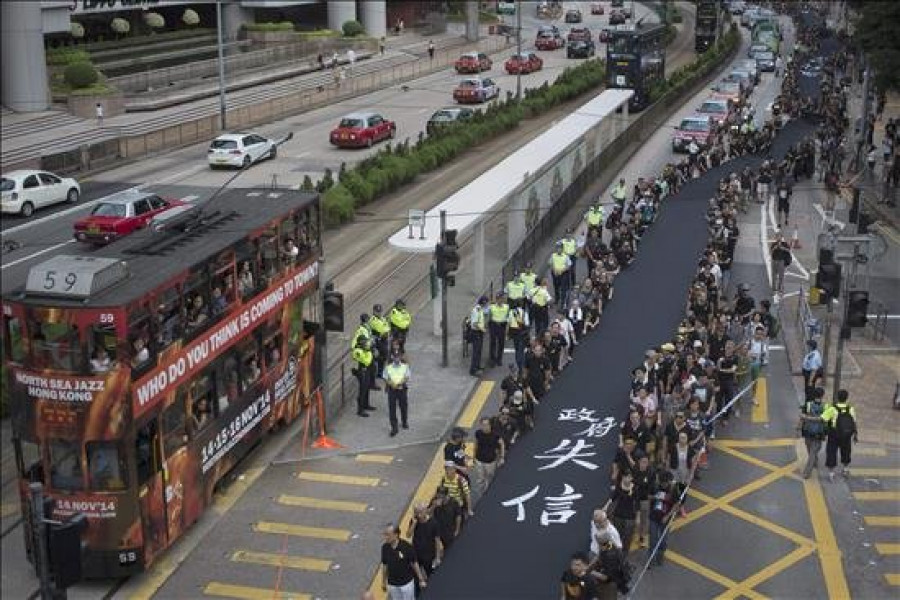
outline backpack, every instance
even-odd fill
[[[802,432],[805,437],[819,437],[823,435],[825,430],[824,423],[823,421],[812,421],[804,420],[803,423]],[[824,406],[822,403],[808,402],[806,406],[806,415],[820,418],[824,410]]]
[[[834,430],[838,437],[842,439],[850,438],[854,433],[856,429],[853,417],[850,413],[850,409],[848,406],[835,407],[838,413],[835,423]]]

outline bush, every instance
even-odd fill
[[[154,29],[160,29],[165,27],[165,20],[163,16],[159,13],[155,12],[145,12],[143,17],[145,24]]]
[[[326,192],[325,192],[322,198],[322,204],[325,222],[326,226],[334,226],[339,225],[348,221],[352,218],[354,211],[354,200],[353,196],[348,189],[341,184],[337,184]]]
[[[244,29],[248,31],[261,32],[269,32],[292,31],[294,30],[294,24],[290,21],[283,21],[277,23],[273,22],[269,22],[246,24],[244,25]]]
[[[297,33],[297,37],[302,41],[306,41],[327,38],[335,38],[340,36],[340,33],[329,29],[321,29],[323,30],[307,31],[302,31]]]
[[[344,22],[342,26],[342,32],[345,37],[354,37],[362,35],[366,32],[363,27],[357,20],[349,20]]]
[[[65,66],[73,63],[90,62],[90,56],[86,50],[66,48],[60,48],[47,50],[46,55],[46,61],[48,66]]]
[[[118,17],[112,19],[110,23],[110,27],[113,32],[119,35],[127,35],[130,31],[130,23],[125,19]]]
[[[361,174],[354,170],[348,172],[340,183],[354,196],[355,206],[359,207],[367,204],[373,200],[375,196],[373,187],[369,183]]]
[[[308,174],[304,176],[303,181],[301,185],[300,190],[306,192],[312,192],[316,190],[316,188]]]
[[[331,169],[326,168],[322,179],[317,183],[316,188],[319,193],[323,193],[327,191],[334,186],[334,182],[333,175]]]
[[[83,38],[85,34],[85,30],[82,24],[72,21],[70,24],[70,35],[74,38],[79,39]]]
[[[77,62],[68,65],[64,71],[64,79],[66,83],[74,89],[85,88],[93,85],[99,81],[99,74],[93,65],[89,62]]]
[[[182,21],[185,25],[193,27],[199,25],[200,21],[199,14],[194,10],[189,8],[184,11],[182,17]]]

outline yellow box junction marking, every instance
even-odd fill
[[[887,455],[886,449],[879,447],[855,447],[853,450],[853,454],[859,456],[872,456],[883,457]]]
[[[255,564],[266,566],[279,567],[284,567],[302,570],[320,572],[329,572],[333,563],[329,560],[319,559],[315,558],[245,550],[236,550],[231,557],[232,561],[237,562]]]
[[[767,381],[765,377],[758,377],[756,381],[755,397],[756,401],[752,408],[751,415],[751,421],[754,423],[766,423],[769,421],[768,410],[768,404]]]
[[[860,501],[900,501],[900,491],[896,490],[891,490],[887,491],[861,491],[853,492],[853,496]]]
[[[770,579],[793,565],[812,553],[814,549],[808,546],[804,546],[795,549],[777,561],[768,565],[756,573],[741,582],[735,587],[720,595],[716,598],[723,600],[729,600],[747,597],[753,592],[752,588]]]
[[[368,505],[364,503],[347,501],[342,501],[302,496],[285,495],[281,495],[276,499],[277,503],[288,506],[348,512],[362,513],[367,511]]]
[[[211,582],[204,589],[204,594],[210,596],[214,596],[244,600],[312,600],[312,596],[308,594],[281,591],[272,589],[261,588],[215,582]]]
[[[900,527],[900,516],[864,516],[864,521],[867,525],[885,527]]]
[[[348,541],[352,535],[349,530],[298,525],[286,523],[272,522],[263,521],[253,524],[253,530],[258,532],[289,535],[294,536],[341,541]]]
[[[875,545],[877,552],[883,555],[900,555],[900,543],[876,543]]]
[[[4,504],[0,505],[0,517],[8,517],[19,513],[20,509],[20,504],[13,504]]]
[[[889,573],[885,574],[885,578],[888,584],[892,586],[900,586],[900,573]]]
[[[380,479],[372,477],[347,475],[304,471],[297,473],[296,477],[301,480],[313,482],[370,487],[377,487],[380,483]]]
[[[386,464],[391,464],[395,458],[391,455],[375,454],[358,454],[355,460],[359,462],[371,463]]]
[[[893,478],[900,477],[900,468],[852,468],[852,474],[855,476]]]

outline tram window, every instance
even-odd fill
[[[163,444],[166,457],[170,457],[187,443],[187,438],[185,404],[185,389],[182,387],[176,395],[176,399],[174,403],[165,409],[162,415]]]
[[[67,371],[78,371],[83,365],[84,355],[78,326],[65,323],[56,323],[33,321],[28,329],[31,337],[33,352],[32,359],[36,362],[34,366]]]
[[[61,440],[50,441],[50,473],[51,487],[58,490],[83,490],[83,471],[81,461],[81,446],[76,442]]]
[[[182,336],[183,316],[183,306],[179,288],[175,286],[162,293],[157,307],[156,320],[157,318],[156,348],[157,352],[161,352],[176,340]]]
[[[91,348],[91,357],[90,361],[91,371],[94,374],[100,374],[107,373],[111,368],[115,366],[117,350],[117,341],[115,331],[113,327],[96,325],[92,327],[90,340]]]
[[[278,233],[277,228],[271,228],[259,239],[259,252],[258,257],[259,265],[258,272],[262,280],[261,287],[267,287],[271,282],[278,275],[280,267],[278,243]]]
[[[318,211],[317,207],[314,206],[307,209],[306,214],[307,231],[306,232],[306,240],[311,248],[318,248],[320,241],[320,235]]]
[[[201,269],[192,274],[184,289],[184,299],[187,317],[186,337],[190,339],[195,336],[211,323],[208,301],[208,293],[209,279],[205,269]]]
[[[43,466],[41,458],[40,446],[36,443],[25,440],[16,440],[19,450],[20,460],[18,464],[21,478],[26,479],[32,482],[43,482]]]
[[[7,317],[5,320],[5,326],[6,336],[5,334],[6,345],[5,349],[11,361],[18,363],[23,362],[26,354],[23,334],[21,320],[14,317]]]
[[[128,347],[130,355],[130,365],[135,373],[142,373],[149,367],[153,357],[151,340],[152,340],[151,328],[152,320],[149,311],[143,307],[131,312],[129,319],[128,332]]]
[[[239,373],[238,360],[234,355],[229,355],[217,365],[216,375],[217,379],[218,403],[217,409],[219,415],[223,414],[227,409],[230,404],[238,399],[240,391],[239,384]]]
[[[125,465],[117,442],[107,442],[95,441],[86,443],[89,476],[91,489],[103,491],[112,491],[125,489],[127,485]]]
[[[202,375],[192,382],[190,386],[192,428],[195,432],[201,430],[214,421],[215,416],[214,411],[215,389],[212,375],[209,372]]]
[[[241,365],[241,392],[243,392],[257,382],[261,375],[261,365],[258,344],[254,336],[243,344],[239,352]]]
[[[149,478],[161,469],[161,462],[158,447],[158,429],[156,419],[150,421],[137,432],[135,440],[135,449],[138,483],[139,486],[145,484]]]
[[[283,336],[279,334],[268,339],[264,345],[264,351],[266,362],[266,368],[271,369],[277,366],[281,360]]]

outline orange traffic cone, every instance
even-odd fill
[[[796,224],[793,228],[793,232],[790,247],[793,249],[801,249],[801,244],[799,238],[799,233]]]
[[[319,436],[312,444],[312,448],[327,449],[341,449],[345,447],[326,434],[326,423],[323,397],[321,388],[318,388],[315,393],[316,399],[316,404],[319,427]]]

